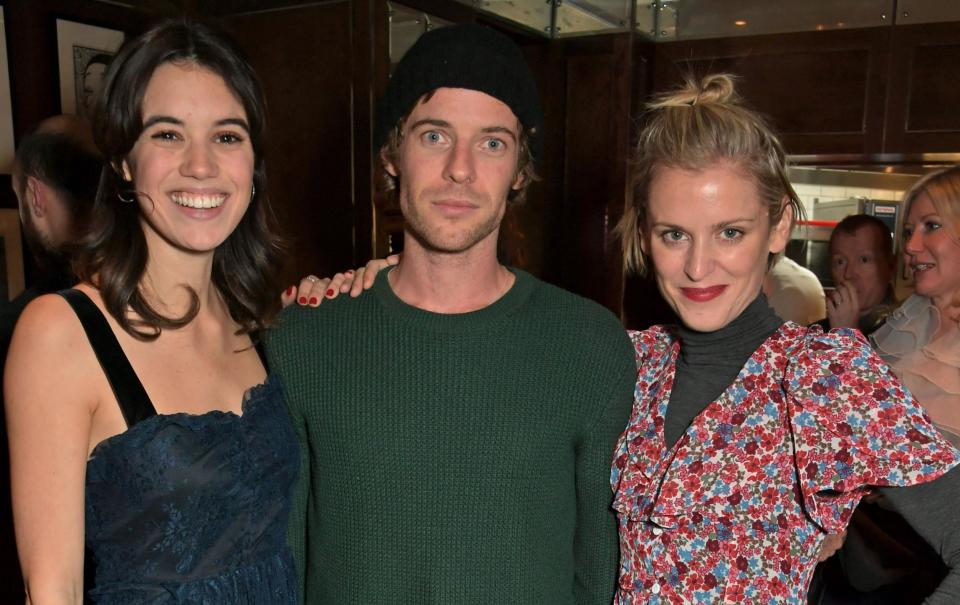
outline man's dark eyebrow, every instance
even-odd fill
[[[428,119],[422,119],[415,122],[410,125],[409,130],[414,130],[424,125],[428,125],[445,128],[448,128],[452,125],[448,122],[443,120],[427,118]]]
[[[495,133],[508,135],[511,138],[513,142],[517,142],[517,135],[510,129],[505,127],[497,126],[487,127],[482,129],[482,132],[487,133]]]
[[[184,122],[177,118],[165,115],[157,115],[149,117],[144,123],[143,128],[146,129],[156,124],[163,123],[179,126],[183,126]],[[246,121],[240,118],[226,118],[216,121],[215,126],[233,125],[239,127],[248,132],[249,132],[249,127]]]

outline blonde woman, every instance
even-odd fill
[[[960,165],[931,173],[916,183],[905,196],[904,253],[914,276],[914,293],[872,336],[876,350],[920,402],[941,431],[956,445],[960,445],[960,333],[957,304],[960,299]]]
[[[714,74],[658,99],[652,104],[638,144],[635,195],[619,226],[628,268],[653,271],[662,295],[683,322],[679,327],[658,326],[631,335],[636,349],[638,374],[633,413],[617,447],[611,476],[620,526],[621,566],[616,603],[802,603],[824,536],[843,531],[860,498],[874,486],[905,486],[934,480],[958,463],[958,454],[941,436],[859,333],[852,330],[821,331],[778,319],[760,290],[769,266],[786,245],[801,206],[787,179],[783,147],[762,118],[739,102],[730,76]]]

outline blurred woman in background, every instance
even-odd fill
[[[958,324],[960,293],[960,165],[932,172],[916,183],[905,196],[904,255],[914,277],[914,295],[907,299],[871,337],[878,352],[927,411],[939,429],[956,445],[960,445],[960,330]]]

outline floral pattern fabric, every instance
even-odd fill
[[[616,605],[692,603],[803,603],[823,536],[842,531],[860,499],[871,486],[910,485],[934,479],[958,463],[960,455],[938,433],[917,403],[900,385],[858,332],[844,329],[825,333],[817,326],[806,328],[787,322],[754,352],[730,387],[698,415],[673,447],[666,449],[662,426],[673,383],[680,343],[675,334],[660,326],[632,334],[639,371],[632,414],[615,452],[611,478],[619,520],[621,559]]]

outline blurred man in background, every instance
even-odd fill
[[[861,214],[845,217],[833,230],[829,244],[832,276],[836,287],[827,304],[828,322],[827,328],[848,327],[858,328],[866,335],[872,334],[898,305],[893,292],[892,281],[896,268],[892,237],[889,228],[880,220],[875,217]]]
[[[68,287],[73,283],[63,248],[81,232],[94,201],[102,163],[93,143],[90,125],[81,117],[59,114],[42,122],[35,132],[25,137],[17,148],[12,179],[12,187],[17,198],[25,239],[41,272],[35,282],[12,301],[0,303],[0,361],[4,362],[15,324],[26,305],[36,297]],[[4,570],[5,581],[0,582],[0,603],[24,602],[24,594],[15,547],[10,498],[9,464],[4,416],[0,413],[0,569]]]

